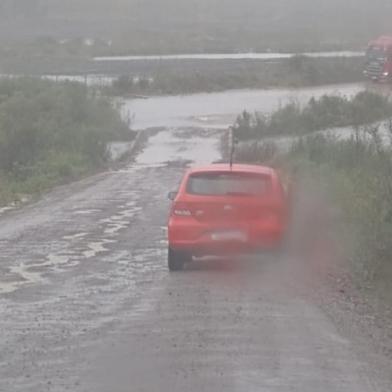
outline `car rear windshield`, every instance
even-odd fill
[[[187,186],[187,193],[196,195],[215,196],[260,196],[265,194],[268,190],[270,181],[268,176],[249,173],[199,173],[190,176]]]

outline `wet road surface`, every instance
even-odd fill
[[[255,260],[201,261],[191,264],[184,273],[169,274],[166,267],[167,244],[165,227],[168,209],[167,192],[176,188],[188,159],[197,164],[219,159],[219,139],[222,131],[180,128],[153,133],[135,161],[121,170],[105,173],[55,190],[38,202],[19,211],[9,212],[0,217],[0,391],[62,392],[67,391],[195,391],[388,392],[392,386],[387,367],[364,341],[341,331],[339,326],[323,312],[313,294],[313,288],[300,261],[287,257],[277,260],[264,256]]]

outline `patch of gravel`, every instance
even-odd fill
[[[381,300],[376,295],[374,290],[367,290],[356,287],[353,278],[347,274],[329,274],[326,287],[324,287],[320,296],[322,307],[337,323],[344,333],[357,335],[371,342],[377,353],[384,356],[392,361],[392,304]],[[392,375],[392,365],[390,365],[391,369]]]

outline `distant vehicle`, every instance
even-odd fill
[[[191,261],[193,256],[199,257],[204,256],[251,253],[263,250],[275,250],[280,248],[286,231],[288,216],[288,205],[286,192],[278,174],[274,169],[262,166],[235,164],[231,166],[227,164],[212,164],[208,166],[191,169],[184,176],[178,192],[171,192],[168,197],[173,201],[168,226],[169,249],[168,256],[168,266],[171,271],[181,270],[187,262]]]
[[[377,39],[369,43],[368,48],[366,54],[366,62],[364,71],[364,75],[368,78],[375,81],[381,82],[388,81],[392,81],[392,36],[382,36]]]

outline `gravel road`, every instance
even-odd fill
[[[313,296],[314,286],[306,276],[301,262],[290,257],[274,260],[265,256],[250,260],[215,261],[205,260],[193,264],[183,273],[169,274],[166,267],[166,222],[168,209],[167,192],[175,188],[188,161],[199,164],[219,159],[219,130],[167,129],[153,133],[135,160],[123,169],[104,173],[68,186],[58,188],[37,203],[0,215],[0,392],[120,391],[180,391],[383,392],[391,391],[391,366],[380,358],[365,341],[343,331],[335,321],[325,314]]]

